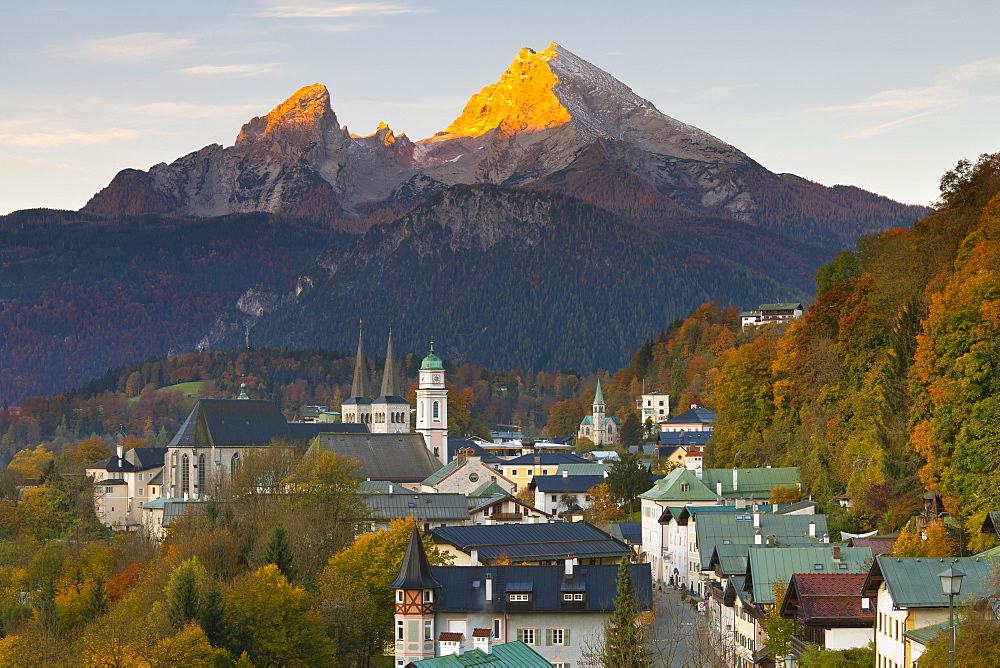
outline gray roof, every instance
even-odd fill
[[[529,485],[545,493],[584,493],[596,486],[606,481],[603,475],[555,475],[541,476],[535,475]]]
[[[554,465],[577,463],[591,463],[585,459],[577,455],[570,453],[543,453],[533,454],[525,454],[513,459],[504,462],[505,465],[533,465],[537,464],[544,465]]]
[[[631,556],[632,552],[630,546],[585,522],[565,522],[540,524],[517,524],[443,527],[432,529],[431,533],[436,543],[449,544],[468,555],[472,549],[477,549],[481,560],[488,562],[508,557],[513,560],[530,561],[563,559],[569,556],[580,558],[597,558]]]
[[[431,566],[431,573],[442,586],[435,604],[435,610],[445,612],[497,612],[548,611],[569,614],[576,612],[614,611],[619,565],[576,565],[572,576],[565,576],[563,566],[540,566],[500,565],[496,566]],[[631,564],[629,568],[641,609],[648,610],[652,605],[651,573],[649,564]],[[531,592],[530,602],[509,602],[507,591]],[[565,602],[562,595],[565,591],[584,592],[583,602]],[[485,582],[487,578],[492,579],[492,600],[487,602]]]
[[[120,457],[113,455],[87,466],[88,469],[101,469],[110,472],[136,472],[164,466],[167,448],[150,448],[140,447],[127,451]]]
[[[638,544],[642,543],[641,522],[620,522],[608,525],[603,528],[608,534],[624,542],[634,544]]]
[[[758,532],[761,536],[762,543],[766,543],[768,537],[773,537],[775,547],[803,546],[812,545],[818,547],[822,545],[822,536],[827,533],[827,517],[823,515],[799,515],[759,514],[760,527],[754,527],[754,514],[748,510],[733,512],[709,512],[697,514],[695,530],[701,563],[708,564],[716,545],[735,544],[754,545]],[[811,522],[815,524],[815,536],[809,536],[809,526]]]
[[[353,457],[361,465],[356,475],[362,479],[385,480],[396,482],[421,482],[442,466],[440,462],[431,455],[425,445],[423,435],[418,433],[408,434],[343,434],[321,433],[314,442],[323,449],[345,457]]]
[[[865,586],[868,595],[873,595],[884,580],[896,608],[948,608],[948,598],[942,592],[938,574],[952,567],[964,573],[966,577],[962,581],[961,592],[956,598],[956,604],[965,604],[971,599],[979,598],[990,592],[992,563],[989,559],[978,557],[954,558],[914,558],[878,556],[872,565]]]
[[[371,510],[375,519],[392,519],[414,517],[423,522],[448,521],[467,521],[469,517],[468,503],[465,494],[439,493],[416,494],[362,494],[362,499]]]
[[[659,424],[700,423],[704,424],[713,423],[717,420],[717,414],[710,410],[699,406],[688,410],[671,419]]]

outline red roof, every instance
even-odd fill
[[[798,615],[806,624],[814,621],[834,619],[864,624],[874,622],[874,608],[870,603],[867,609],[862,608],[862,589],[868,573],[853,574],[843,573],[797,573],[792,576],[783,611],[793,599],[797,601],[799,611]]]
[[[438,640],[441,641],[460,642],[463,637],[463,633],[451,632],[440,632]]]
[[[850,539],[849,544],[850,547],[869,547],[872,551],[873,555],[878,556],[884,554],[891,554],[893,548],[898,536],[877,536],[867,538],[859,537]]]
[[[476,638],[487,638],[491,636],[492,630],[488,628],[475,628],[471,637]]]

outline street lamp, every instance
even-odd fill
[[[953,567],[950,568],[938,574],[941,583],[942,591],[949,598],[949,616],[950,638],[949,668],[954,668],[956,637],[956,630],[954,620],[954,597],[960,593],[961,589],[962,580],[966,575]]]

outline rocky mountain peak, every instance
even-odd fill
[[[320,84],[314,84],[300,89],[265,116],[253,118],[243,126],[236,140],[236,146],[255,143],[270,142],[281,144],[292,142],[301,145],[320,140],[323,132],[329,127],[337,128],[337,118],[331,107],[329,93],[326,87]]]

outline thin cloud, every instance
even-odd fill
[[[375,24],[361,23],[341,23],[337,24],[323,24],[307,26],[311,29],[322,32],[331,33],[344,33],[373,28]]]
[[[113,128],[99,132],[85,132],[69,130],[57,130],[49,132],[38,132],[26,134],[0,134],[0,142],[6,145],[48,148],[55,147],[103,144],[116,141],[133,141],[145,136],[166,134],[160,131]]]
[[[269,75],[275,72],[278,67],[278,63],[265,63],[259,64],[209,65],[203,65],[184,68],[179,71],[186,75],[203,78],[219,77],[240,78],[251,78]]]
[[[932,86],[921,88],[891,90],[878,93],[860,102],[837,106],[818,108],[813,111],[862,113],[860,114],[886,114],[907,113],[948,108],[964,102],[967,96],[960,91],[948,86]]]
[[[51,50],[50,53],[58,56],[105,62],[117,62],[155,59],[171,55],[191,47],[194,43],[192,39],[177,37],[169,37],[160,33],[140,32],[109,38],[88,40],[75,45]]]
[[[428,10],[403,5],[383,3],[345,3],[312,1],[273,4],[268,8],[256,13],[256,16],[276,18],[345,18],[367,16],[380,16],[413,13],[421,13]]]
[[[900,128],[920,123],[926,117],[934,112],[924,112],[900,119],[870,127],[864,128],[846,133],[842,137],[850,139],[872,137],[890,132]]]

